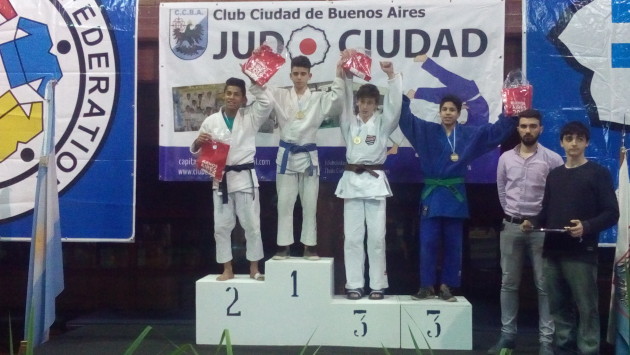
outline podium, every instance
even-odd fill
[[[300,258],[290,258],[286,260],[268,260],[265,265],[266,272],[265,281],[250,280],[249,275],[238,275],[233,279],[225,281],[216,281],[217,275],[209,275],[196,282],[196,343],[201,344],[218,344],[224,329],[229,329],[232,343],[236,345],[296,346],[311,345],[364,347],[415,348],[409,330],[421,348],[465,350],[472,350],[472,305],[463,297],[458,297],[458,302],[446,302],[438,299],[418,301],[404,295],[386,295],[384,300],[370,300],[366,297],[359,300],[348,300],[343,296],[334,294],[333,258],[327,258],[311,261]]]

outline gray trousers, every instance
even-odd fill
[[[555,323],[556,330],[555,335],[555,343],[558,354],[577,354],[590,355],[599,353],[600,337],[600,322],[598,308],[597,264],[593,262],[594,256],[574,257],[545,258],[544,272],[547,289],[549,294],[550,310]]]
[[[524,260],[526,253],[531,260],[534,276],[534,280],[538,295],[539,323],[539,341],[551,343],[553,339],[554,324],[549,311],[548,297],[544,284],[542,251],[544,240],[544,233],[524,233],[520,231],[520,225],[504,221],[504,229],[501,233],[500,240],[502,280],[500,299],[501,303],[501,309],[502,335],[514,338],[517,332],[517,322],[519,303],[519,288]]]

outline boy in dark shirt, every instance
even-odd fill
[[[597,266],[597,247],[599,233],[615,224],[620,216],[611,176],[607,169],[586,159],[585,150],[589,142],[589,129],[581,123],[574,121],[567,124],[563,127],[560,134],[561,144],[567,156],[565,164],[552,170],[547,177],[541,212],[531,221],[524,221],[521,226],[524,231],[531,230],[533,225],[562,231],[548,231],[545,236],[543,255],[545,259],[544,272],[550,307],[550,311],[555,323],[555,345],[557,354],[573,353],[577,351],[581,354],[599,354],[600,324],[598,309]]]

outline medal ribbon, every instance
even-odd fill
[[[302,117],[299,117],[299,119],[304,118],[305,112],[303,111],[303,107],[307,107],[311,97],[309,95],[309,99],[303,104],[301,100],[307,94],[305,93],[300,97],[301,96],[297,96],[297,92],[296,95],[298,108],[298,112],[296,114],[296,118],[298,118],[298,113],[302,113]],[[308,87],[307,90],[309,90]]]
[[[447,142],[448,142],[452,152],[452,154],[457,154],[455,153],[456,143],[456,126],[458,125],[454,125],[452,134],[453,138],[453,142],[452,145],[448,135],[447,136]]]
[[[362,128],[365,124],[357,114],[355,123],[356,125],[356,134],[353,132],[352,140],[353,138],[353,143],[357,144],[360,144],[361,139],[360,135],[361,131]],[[358,136],[359,140],[359,143],[358,143],[355,141]]]

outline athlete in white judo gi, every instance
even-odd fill
[[[356,103],[358,114],[354,114],[352,83],[352,76],[346,80],[344,110],[340,120],[341,131],[346,144],[346,166],[335,193],[339,197],[344,199],[344,253],[346,277],[346,294],[348,299],[359,299],[363,296],[365,283],[364,276],[365,255],[364,242],[367,226],[367,252],[369,263],[370,299],[379,300],[384,298],[384,291],[388,286],[386,267],[386,198],[392,196],[391,190],[383,166],[386,159],[388,138],[397,127],[402,103],[402,79],[400,74],[394,74],[393,63],[381,61],[380,66],[388,77],[389,90],[384,99],[382,113],[376,112],[380,96],[378,88],[371,84],[364,84],[358,90]],[[349,51],[344,51],[343,55],[349,55]]]
[[[213,181],[214,235],[216,243],[216,262],[224,264],[224,272],[216,278],[221,281],[234,278],[232,263],[231,232],[235,226],[237,216],[245,232],[246,244],[246,257],[250,262],[250,277],[257,280],[263,280],[264,276],[259,273],[258,261],[263,258],[263,250],[260,226],[260,207],[257,174],[254,168],[255,142],[255,135],[272,110],[269,97],[264,88],[254,84],[250,87],[250,91],[255,97],[255,102],[251,105],[243,107],[247,101],[245,83],[242,79],[231,78],[226,81],[224,92],[225,105],[219,111],[207,117],[200,128],[199,135],[192,144],[190,149],[193,154],[198,154],[204,144],[210,143],[214,139],[229,140],[230,145],[222,182]]]
[[[280,130],[280,143],[276,161],[277,165],[276,183],[278,198],[278,226],[277,243],[279,247],[273,259],[285,259],[289,257],[290,245],[294,243],[293,226],[293,210],[299,194],[302,207],[302,220],[301,241],[305,246],[304,257],[314,261],[319,258],[315,247],[317,243],[316,211],[319,188],[319,166],[316,139],[317,131],[325,117],[336,117],[341,113],[343,94],[343,82],[339,69],[329,92],[310,90],[307,85],[312,76],[310,60],[304,56],[299,56],[292,59],[290,77],[294,87],[288,88],[268,88],[273,99],[272,101]]]

